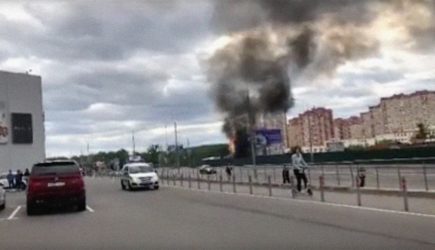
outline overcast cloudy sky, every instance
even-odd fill
[[[181,1],[0,1],[0,69],[22,73],[31,68],[33,73],[42,77],[44,105],[46,117],[47,156],[79,154],[81,150],[85,152],[88,141],[92,152],[103,150],[131,149],[131,131],[135,130],[139,151],[154,143],[173,143],[173,121],[179,122],[180,142],[185,143],[188,138],[193,145],[227,141],[221,130],[222,115],[217,112],[209,92],[209,86],[202,61],[209,56],[225,34],[222,29],[215,29],[212,23],[215,9],[213,1],[190,0]],[[385,46],[378,53],[362,60],[342,64],[334,74],[316,79],[309,83],[295,82],[292,92],[297,104],[287,113],[290,117],[311,106],[323,106],[334,109],[335,116],[346,117],[366,110],[368,105],[376,105],[380,97],[402,92],[407,93],[423,89],[435,90],[435,53],[431,49],[421,52]]]

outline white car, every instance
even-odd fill
[[[7,188],[9,185],[7,178],[7,173],[1,173],[0,176],[0,185],[3,185],[4,188]]]
[[[3,187],[3,184],[0,183],[0,210],[3,210],[5,208],[6,200],[6,193]]]
[[[129,190],[144,188],[159,189],[159,179],[157,174],[155,170],[149,164],[145,163],[127,163],[121,170],[122,174],[121,179],[121,188],[124,190],[128,189]]]

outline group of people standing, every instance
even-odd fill
[[[291,161],[293,168],[293,172],[296,178],[297,184],[296,188],[300,192],[302,189],[302,183],[303,181],[304,189],[307,189],[308,180],[305,172],[308,167],[308,165],[305,161],[302,155],[302,152],[300,147],[295,147],[291,155]],[[286,164],[283,169],[282,176],[283,174],[283,183],[290,183],[290,167]]]
[[[10,169],[6,177],[8,182],[9,188],[11,189],[15,189],[24,190],[26,187],[26,185],[28,177],[30,176],[30,172],[29,169],[26,168],[25,172],[24,170],[24,174],[21,170],[17,170],[15,174]],[[25,180],[26,180],[26,181],[22,181]]]

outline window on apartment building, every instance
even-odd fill
[[[12,142],[16,144],[32,144],[33,142],[33,136],[32,119],[32,115],[27,113],[12,113],[11,115],[12,129]]]

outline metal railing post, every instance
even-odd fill
[[[239,167],[240,177],[240,182],[243,182],[243,171],[242,167]]]
[[[176,175],[174,172],[173,177],[173,186],[176,186]]]
[[[188,186],[190,190],[192,187],[191,173],[189,173],[188,178]]]
[[[269,192],[269,196],[272,196],[272,189],[271,176],[269,175],[267,179],[268,179],[268,186]]]
[[[219,177],[219,184],[220,192],[223,192],[223,178],[221,174]]]
[[[185,174],[181,173],[180,180],[180,184],[183,188],[184,186],[184,175]]]
[[[211,186],[210,175],[207,175],[207,179],[208,191],[212,190],[211,189]]]
[[[423,162],[423,167],[422,165],[424,178],[425,190],[428,191],[429,191],[429,188],[427,176],[427,170],[425,165]]]
[[[233,193],[237,193],[236,186],[236,178],[234,174],[232,177],[233,191]]]
[[[378,166],[375,166],[376,177],[376,181],[377,189],[380,189],[380,184],[379,175]]]
[[[197,173],[197,189],[201,189],[201,187],[200,176],[198,172]]]
[[[294,176],[292,176],[294,175],[290,176],[290,186],[291,190],[292,198],[295,198],[296,195],[294,181]]]
[[[399,184],[399,190],[402,184],[401,183],[402,176],[401,178],[401,172],[400,167],[397,167],[398,180]]]
[[[405,177],[402,177],[401,182],[401,187],[403,192],[404,206],[404,210],[408,212],[409,210],[408,198],[407,189],[407,183]]]
[[[339,170],[339,166],[338,165],[334,165],[336,166],[336,171],[337,185],[340,186],[341,184],[340,175]]]
[[[275,184],[276,182],[276,169],[277,168],[273,167],[273,178]]]
[[[353,171],[352,165],[353,167],[352,163],[349,167],[351,178],[351,184],[353,188],[355,185],[355,181]]]
[[[361,181],[359,176],[357,174],[356,179],[356,185],[357,201],[357,205],[360,206],[361,206],[362,202],[361,204],[361,198],[360,185],[360,181]]]
[[[248,178],[249,188],[249,194],[252,195],[253,194],[252,179],[252,178],[249,174]]]
[[[320,176],[319,177],[319,183],[320,191],[321,201],[324,202],[325,202],[324,191],[324,176],[322,175]]]

